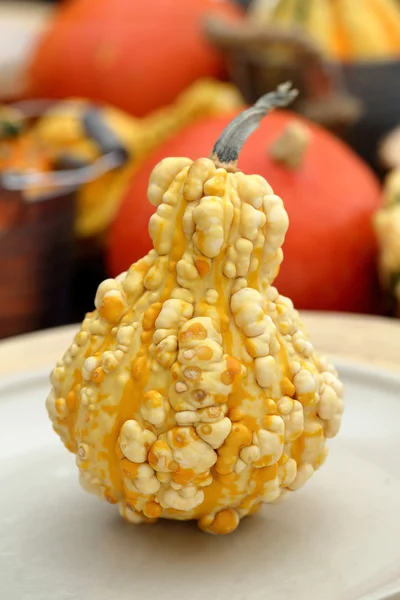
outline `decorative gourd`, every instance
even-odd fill
[[[221,55],[204,40],[201,23],[204,15],[210,12],[228,17],[241,15],[240,9],[227,0],[153,0],[149,2],[137,2],[130,0],[70,0],[57,9],[54,19],[35,52],[30,69],[27,93],[30,97],[42,97],[61,98],[77,96],[108,103],[133,115],[141,117],[158,108],[169,104],[194,81],[203,77],[219,75],[222,71]]]
[[[260,175],[246,175],[235,167],[243,143],[269,109],[287,103],[294,94],[284,85],[238,116],[219,137],[210,159],[166,158],[154,170],[149,181],[148,198],[158,208],[148,224],[155,248],[115,279],[104,280],[97,292],[94,312],[87,314],[79,333],[51,376],[53,388],[46,403],[54,428],[70,451],[76,453],[82,486],[112,503],[118,503],[123,517],[135,523],[165,518],[182,520],[197,519],[202,530],[222,534],[235,530],[241,518],[256,511],[263,502],[273,502],[284,493],[299,489],[324,462],[327,452],[324,440],[337,434],[343,409],[342,386],[333,367],[315,353],[291,301],[272,286],[283,256],[281,248],[289,222],[281,200]]]
[[[396,0],[362,0],[361,5],[353,0],[281,0],[274,1],[268,0],[254,0],[249,10],[249,20],[257,25],[279,25],[285,27],[293,27],[305,30],[319,45],[326,56],[345,61],[368,60],[376,60],[400,57],[400,8]]]
[[[379,268],[381,283],[383,289],[387,297],[387,306],[389,311],[397,314],[400,318],[400,169],[396,169],[387,176],[385,184],[384,199],[383,205],[374,217],[374,227],[378,239],[380,251],[379,260]]]
[[[379,161],[381,166],[387,171],[400,169],[400,126],[397,126],[384,136],[384,137],[380,142],[378,150]]]
[[[116,214],[130,178],[143,159],[159,144],[188,124],[204,116],[223,114],[242,107],[243,101],[239,93],[233,85],[210,79],[204,79],[196,82],[178,97],[173,105],[158,110],[142,119],[136,119],[121,111],[110,106],[102,107],[102,114],[104,121],[128,150],[131,158],[124,167],[106,174],[80,188],[78,195],[76,232],[81,239],[102,234],[108,227]],[[82,116],[88,105],[87,101],[80,99],[69,99],[48,109],[40,119],[22,136],[13,139],[10,145],[8,141],[1,141],[0,150],[7,148],[6,156],[0,156],[0,170],[11,167],[23,169],[39,167],[32,159],[41,160],[40,170],[53,170],[61,157],[77,162],[82,161],[91,162],[100,157],[99,149],[95,142],[87,138],[83,125]],[[8,114],[7,124],[11,123],[11,118]]]
[[[261,125],[243,149],[239,159],[239,167],[246,173],[261,173],[284,198],[291,225],[284,245],[285,259],[276,283],[282,293],[291,297],[297,308],[359,312],[373,312],[377,311],[379,293],[376,270],[377,245],[370,219],[381,203],[380,185],[371,170],[345,145],[323,129],[289,112],[275,111]],[[182,155],[195,159],[205,155],[218,134],[228,124],[229,116],[206,119],[186,128],[157,149],[134,175],[111,231],[109,247],[109,270],[113,275],[121,272],[151,248],[151,242],[145,225],[155,209],[144,201],[149,176],[154,166],[166,156]],[[275,142],[284,135],[286,141],[280,157],[276,156]],[[298,166],[290,166],[294,152],[299,160]],[[306,138],[299,132],[299,128],[307,131]]]

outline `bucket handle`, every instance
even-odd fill
[[[128,161],[129,152],[106,123],[98,107],[90,106],[83,112],[82,122],[85,133],[96,142],[102,153],[101,157],[91,164],[86,163],[71,165],[76,167],[59,171],[22,173],[9,170],[1,174],[0,178],[2,187],[12,191],[21,191],[33,185],[56,188],[62,187],[75,189],[84,184],[94,180],[112,170],[120,167]],[[47,195],[39,196],[36,201],[47,200]],[[49,106],[48,101],[42,101],[43,105]]]

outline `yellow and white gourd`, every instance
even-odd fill
[[[72,344],[52,373],[47,408],[55,430],[76,458],[82,487],[119,506],[121,514],[131,523],[152,522],[161,517],[181,520],[196,519],[203,530],[221,535],[235,530],[241,518],[301,487],[323,463],[327,455],[326,440],[338,434],[343,410],[342,386],[333,367],[315,353],[292,302],[272,286],[283,258],[282,247],[289,222],[282,201],[260,175],[245,175],[235,167],[239,152],[247,137],[271,108],[288,104],[294,93],[283,85],[237,117],[220,136],[210,159],[166,158],[153,169],[147,195],[157,209],[149,224],[154,249],[117,278],[104,281],[97,290],[94,312],[87,314]]]
[[[400,54],[400,7],[397,0],[254,0],[249,11],[249,20],[257,26],[267,25],[300,28],[307,32],[318,44],[326,56],[340,60],[377,60],[398,58]]]

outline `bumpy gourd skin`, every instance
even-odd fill
[[[51,375],[52,389],[46,404],[55,429],[69,450],[76,453],[82,487],[119,506],[121,514],[131,522],[153,521],[160,517],[175,519],[197,519],[201,529],[214,533],[228,533],[236,528],[241,518],[256,511],[262,503],[274,502],[282,493],[299,489],[323,463],[327,454],[325,441],[338,433],[343,409],[342,386],[333,367],[315,354],[291,302],[271,286],[283,257],[282,246],[289,221],[281,200],[262,177],[218,168],[211,159],[170,158],[159,163],[152,173],[148,193],[150,201],[158,207],[149,224],[154,249],[125,273],[101,283],[95,299],[96,311],[87,315],[73,343]]]

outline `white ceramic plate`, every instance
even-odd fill
[[[243,521],[238,530],[230,536],[216,537],[201,533],[190,523],[161,522],[155,525],[134,526],[123,523],[116,508],[84,493],[78,485],[74,457],[65,450],[51,428],[43,405],[48,389],[47,374],[39,373],[0,381],[0,599],[6,600],[156,600],[163,595],[166,600],[315,600],[377,600],[400,597],[400,378],[371,369],[340,365],[341,374],[346,387],[346,412],[340,436],[331,442],[331,453],[326,464],[305,487],[281,504],[265,507],[259,514]]]

